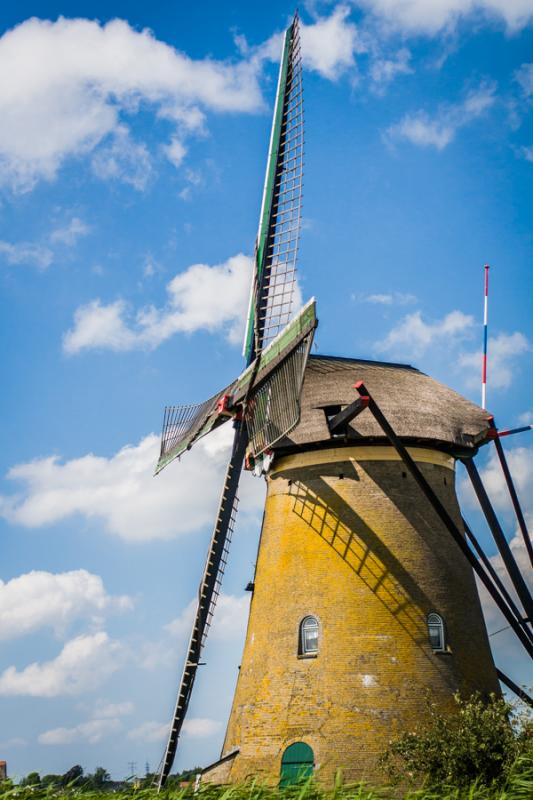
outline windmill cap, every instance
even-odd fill
[[[378,404],[395,431],[402,439],[464,455],[470,455],[486,440],[490,425],[487,412],[448,387],[410,365],[331,356],[314,355],[309,358],[306,370],[301,402],[301,418],[296,428],[276,446],[275,450],[306,446],[331,446],[332,440],[327,421],[328,415],[352,403],[358,396],[356,386],[362,382]],[[369,411],[363,411],[348,424],[347,437],[349,445],[356,443],[383,442],[385,438],[382,429]],[[335,446],[342,444],[336,437]]]

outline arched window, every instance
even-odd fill
[[[304,780],[312,775],[314,766],[314,756],[312,748],[304,742],[296,742],[287,747],[283,755],[281,763],[280,787],[284,787],[298,782]]]
[[[307,616],[300,622],[299,637],[299,642],[298,651],[299,655],[314,655],[318,653],[318,641],[319,627],[317,619],[313,616]]]
[[[429,640],[432,648],[435,651],[446,651],[446,641],[444,619],[438,614],[433,612],[428,615],[427,619]]]

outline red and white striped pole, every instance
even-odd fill
[[[484,264],[484,295],[483,344],[482,367],[482,383],[481,404],[483,409],[486,409],[486,393],[487,371],[487,359],[488,337],[488,284],[489,264]]]

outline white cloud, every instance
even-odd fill
[[[140,740],[146,743],[157,742],[165,740],[168,735],[170,727],[170,723],[161,723],[153,721],[147,721],[129,731],[127,735],[129,739],[136,740]]]
[[[209,737],[219,732],[222,727],[222,723],[213,719],[205,718],[192,718],[184,723],[184,732],[191,738],[204,738]]]
[[[503,23],[510,32],[523,28],[533,20],[533,0],[356,0],[356,4],[373,13],[380,21],[394,29],[410,34],[423,34],[434,35],[445,29],[453,29],[460,20],[482,20]]]
[[[129,329],[123,318],[127,310],[126,303],[120,299],[107,305],[102,305],[98,299],[76,309],[74,316],[74,327],[67,332],[63,339],[63,350],[70,354],[77,353],[84,349],[109,349],[117,351],[123,351],[133,349],[138,346],[135,332]]]
[[[102,523],[107,531],[129,541],[148,541],[156,539],[166,539],[196,531],[212,522],[219,496],[221,483],[230,449],[233,432],[230,425],[225,425],[196,444],[180,463],[176,462],[154,478],[153,473],[159,453],[159,437],[152,435],[146,437],[137,445],[126,446],[108,459],[91,454],[61,464],[56,456],[40,459],[13,467],[8,474],[8,478],[22,482],[23,488],[19,494],[0,497],[0,514],[11,523],[31,528],[54,524],[78,514]],[[261,481],[254,480],[247,472],[241,482],[241,509],[243,513],[253,513],[261,506],[264,488]]]
[[[93,745],[123,729],[123,724],[120,718],[132,713],[134,709],[133,703],[128,701],[117,703],[108,703],[98,700],[95,705],[90,719],[71,727],[58,727],[41,733],[38,737],[39,743],[46,745],[62,745],[77,742],[87,742]]]
[[[74,354],[86,349],[100,348],[121,351],[143,348],[155,348],[177,332],[191,333],[203,329],[211,332],[224,330],[231,343],[241,342],[247,308],[252,260],[241,253],[218,265],[195,264],[174,277],[167,286],[168,302],[163,308],[149,307],[140,309],[132,320],[126,305],[121,299],[105,306],[98,299],[77,309],[74,318],[74,327],[65,334],[63,344],[65,352]]]
[[[455,135],[455,128],[443,119],[431,119],[426,112],[420,111],[413,114],[408,114],[398,123],[390,127],[387,132],[390,139],[405,139],[418,146],[432,146],[439,150],[444,149],[453,139]]]
[[[183,176],[187,184],[179,193],[180,198],[187,201],[191,199],[193,189],[205,184],[205,180],[202,172],[188,168],[184,172]]]
[[[474,318],[458,310],[454,310],[441,319],[434,322],[425,322],[422,317],[421,312],[417,311],[404,317],[397,326],[392,329],[382,341],[378,342],[376,348],[378,352],[384,352],[393,353],[403,358],[421,356],[436,342],[444,340],[448,343],[455,343],[468,334],[474,325]]]
[[[528,97],[533,94],[533,63],[525,63],[515,72],[515,78],[520,85],[526,97]]]
[[[526,161],[533,162],[533,146],[523,146],[519,151],[522,156]]]
[[[31,264],[41,269],[45,269],[52,263],[53,257],[52,251],[48,248],[40,245],[27,242],[13,243],[0,240],[0,259],[3,257],[7,263],[14,265],[23,264]]]
[[[509,630],[507,622],[479,580],[478,587],[489,634],[494,634],[490,639],[496,663],[519,684],[530,685],[531,663],[513,632]],[[493,506],[500,515],[506,534],[512,534],[509,540],[510,548],[526,582],[533,592],[533,574],[521,532],[517,528],[508,491],[495,448],[491,446],[487,451],[489,457],[483,466],[478,469]],[[505,446],[507,460],[525,517],[528,530],[533,531],[533,516],[531,502],[533,495],[533,447],[509,447]],[[493,567],[519,607],[520,603],[518,599],[500,555],[496,554],[489,558]],[[459,484],[461,503],[466,508],[479,509],[479,504],[466,474]],[[508,524],[513,519],[513,528]]]
[[[518,684],[527,687],[531,685],[531,661],[513,631],[509,629],[509,625],[482,584],[477,579],[478,589],[493,652],[495,663]],[[522,537],[517,533],[510,541],[510,547],[529,588],[533,592],[533,584],[532,573],[529,560]],[[500,556],[496,554],[490,558],[493,567],[519,607],[521,607],[505,567]],[[533,516],[529,515],[527,522],[529,529],[533,530]]]
[[[515,79],[520,85],[527,98],[533,93],[533,64],[522,64],[515,73]]]
[[[104,25],[88,19],[59,19],[54,22],[32,18],[11,29],[0,38],[0,73],[13,77],[0,88],[0,182],[19,192],[30,191],[39,180],[52,180],[68,158],[91,156],[93,172],[100,178],[122,180],[142,191],[152,172],[152,160],[144,142],[134,142],[127,126],[140,110],[170,121],[176,128],[163,152],[176,166],[184,159],[184,137],[205,134],[206,112],[256,112],[264,107],[259,81],[265,60],[279,60],[280,36],[276,35],[257,48],[240,47],[245,56],[239,61],[219,61],[209,58],[194,60],[158,39],[148,30],[136,31],[124,20],[114,19]],[[319,16],[310,24],[301,26],[304,65],[332,81],[355,66],[354,55],[365,50],[355,25],[349,21],[350,6],[340,3],[327,18]],[[404,69],[400,63],[383,61],[381,74]]]
[[[3,258],[10,265],[27,264],[35,266],[39,269],[46,269],[54,261],[54,254],[51,248],[43,244],[28,242],[20,242],[16,243],[0,240],[0,262]],[[47,238],[52,245],[59,245],[73,246],[81,236],[87,235],[91,228],[78,217],[73,217],[67,225],[54,229]]]
[[[82,635],[67,642],[58,656],[53,660],[41,663],[35,662],[20,671],[13,666],[7,667],[0,676],[0,695],[11,696],[55,697],[65,695],[75,695],[95,689],[119,668],[122,657],[122,648],[119,643],[110,639],[106,633],[100,632],[92,635]]]
[[[354,56],[358,53],[366,52],[366,45],[361,39],[357,26],[349,20],[350,10],[349,5],[341,2],[328,17],[316,14],[313,22],[309,24],[300,21],[301,48],[304,68],[317,72],[324,78],[335,81],[345,73],[353,71],[356,66]],[[235,35],[235,42],[242,55],[258,66],[265,61],[279,62],[284,34],[276,33],[257,47],[250,47],[243,35]]]
[[[97,719],[105,719],[119,717],[131,714],[134,710],[134,705],[131,701],[127,701],[116,703],[110,703],[99,700],[96,704],[92,716]]]
[[[347,20],[351,10],[345,5],[338,5],[329,17],[318,17],[314,23],[309,25],[301,24],[302,57],[305,66],[317,72],[327,79],[336,80],[345,72],[355,67],[354,54],[362,48],[356,26]]]
[[[528,412],[523,412],[519,417],[519,422],[523,425],[529,425],[533,424],[533,412],[527,411]]]
[[[104,25],[85,19],[60,19],[54,22],[32,18],[6,32],[0,40],[0,74],[12,76],[0,88],[0,181],[19,191],[28,191],[41,179],[52,180],[66,158],[90,153],[106,136],[124,130],[121,114],[131,115],[143,108],[175,120],[177,125],[189,130],[198,125],[202,108],[217,111],[254,111],[262,107],[257,64],[244,61],[236,63],[222,62],[211,59],[194,60],[157,39],[148,29],[139,33],[122,20],[115,19]]]
[[[186,154],[187,150],[181,141],[177,138],[173,137],[168,145],[165,145],[163,149],[170,162],[177,168],[181,165]]]
[[[21,737],[13,737],[6,740],[0,741],[0,748],[4,750],[8,748],[25,746],[28,744],[27,740]]]
[[[532,512],[531,501],[533,494],[533,447],[505,447],[506,457],[516,490],[519,497],[525,505],[527,511]],[[495,448],[490,448],[490,457],[484,467],[480,469],[480,474],[492,503],[497,510],[506,511],[513,509],[511,503],[505,480]],[[474,508],[478,508],[478,502],[467,476],[466,475],[460,486],[461,494],[466,505]]]
[[[152,277],[156,272],[158,268],[157,262],[149,255],[146,259],[145,264],[143,270],[143,277],[148,278]]]
[[[243,638],[248,618],[250,599],[248,595],[238,596],[222,594],[217,601],[212,627],[209,636],[210,640],[228,641]],[[165,629],[175,638],[181,639],[189,636],[197,604],[197,600],[193,599],[179,616],[166,625]]]
[[[434,147],[440,151],[453,141],[458,130],[484,114],[495,102],[496,84],[485,84],[480,85],[477,89],[470,91],[462,102],[441,107],[435,116],[431,117],[426,111],[420,110],[406,115],[398,122],[388,128],[386,134],[386,139],[392,142],[398,140],[406,140],[417,146],[426,147]]]
[[[55,229],[50,235],[50,241],[68,246],[74,246],[79,238],[87,235],[92,228],[84,222],[78,217],[73,217],[67,225]]]
[[[22,636],[44,627],[50,627],[58,634],[62,634],[72,621],[81,617],[98,622],[106,611],[117,609],[130,609],[133,603],[128,596],[112,597],[106,593],[101,577],[82,569],[67,572],[54,574],[46,571],[32,571],[6,582],[0,581],[0,639],[10,639]]]
[[[386,87],[399,75],[404,74],[412,74],[414,69],[410,66],[411,54],[407,48],[403,47],[398,50],[391,58],[377,58],[370,63],[369,74],[374,85],[374,89],[379,93],[383,92]]]
[[[95,744],[123,729],[123,723],[121,717],[131,714],[134,709],[133,703],[128,701],[119,703],[108,703],[98,700],[94,705],[90,719],[70,727],[62,726],[45,731],[38,736],[38,743],[46,745],[63,745],[78,742],[87,742],[91,744]]]
[[[110,719],[104,718],[91,720],[79,724],[73,727],[60,727],[43,732],[38,737],[38,743],[46,745],[61,745],[68,744],[79,741],[84,741],[90,744],[95,744],[115,733],[122,728],[122,723],[117,719]]]
[[[471,389],[476,389],[480,383],[482,357],[481,351],[469,352],[461,352],[465,340],[471,338],[475,329],[475,322],[473,317],[455,309],[440,320],[426,323],[420,311],[407,315],[389,331],[385,338],[376,344],[376,352],[385,352],[397,358],[417,358],[423,356],[430,348],[440,344],[446,346],[448,357],[454,368],[464,371],[464,384]],[[517,359],[524,355],[533,351],[533,347],[522,333],[516,332],[511,334],[503,333],[489,339],[488,382],[495,389],[504,389],[510,386],[517,368]],[[377,295],[377,302],[387,303],[388,295]]]
[[[516,361],[520,356],[533,351],[532,346],[521,332],[515,332],[511,334],[501,333],[494,337],[489,337],[488,348],[488,357],[487,378],[489,386],[495,389],[507,388],[511,385],[516,369]],[[481,350],[471,353],[461,353],[458,360],[459,366],[469,372],[466,382],[469,387],[474,388],[479,385],[481,368],[482,352]]]
[[[140,665],[147,670],[159,669],[163,666],[173,665],[180,656],[180,651],[187,643],[191,630],[198,601],[194,598],[183,610],[179,616],[164,626],[163,636],[144,644],[141,656]],[[229,642],[235,648],[243,647],[249,611],[250,595],[246,594],[239,596],[221,594],[217,602],[211,628],[209,633],[208,644],[212,642]]]
[[[526,582],[533,592],[533,574],[522,535],[518,529],[504,477],[495,448],[491,445],[482,451],[488,456],[482,466],[478,466],[481,477],[493,506],[498,513],[515,559]],[[482,584],[477,580],[479,593],[488,629],[491,644],[496,664],[518,684],[527,686],[531,684],[531,662],[512,630],[508,630],[508,624]],[[509,440],[503,440],[506,456],[529,531],[533,531],[533,447],[508,447]],[[458,486],[461,506],[467,509],[479,509],[479,504],[467,475],[465,473]],[[493,567],[519,607],[519,601],[499,553],[489,557]]]
[[[398,306],[408,305],[416,302],[417,299],[415,295],[406,293],[396,292],[392,292],[388,293],[362,294],[356,294],[352,295],[352,299],[357,302],[361,302],[389,306],[397,305]]]
[[[143,742],[156,742],[163,741],[167,738],[170,727],[170,723],[161,723],[153,721],[148,721],[133,729],[128,732],[128,738],[134,740],[139,740]],[[206,738],[218,733],[222,727],[222,723],[213,719],[205,718],[190,718],[185,721],[183,725],[183,733],[190,738]]]
[[[125,126],[121,125],[116,128],[109,143],[98,148],[93,155],[91,163],[92,169],[95,175],[104,180],[117,180],[130,185],[138,191],[142,191],[146,188],[152,173],[151,157],[145,144],[141,142],[136,142],[132,139],[128,130]]]

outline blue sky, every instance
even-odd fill
[[[0,580],[0,752],[12,774],[62,772],[77,762],[89,770],[102,764],[120,778],[136,760],[139,773],[159,762],[227,449],[227,431],[205,442],[153,480],[163,405],[204,399],[233,378],[243,366],[239,346],[261,195],[280,40],[294,7],[288,3],[219,3],[21,2],[0,9],[0,72],[10,78],[0,89],[0,264],[3,367],[0,520],[2,539]],[[491,263],[488,405],[501,428],[533,421],[532,387],[533,13],[533,0],[363,0],[351,3],[307,3],[301,8],[305,66],[306,162],[299,278],[304,299],[318,297],[318,350],[323,353],[396,360],[416,365],[475,400],[479,401],[483,263]],[[240,656],[248,599],[242,589],[253,573],[263,489],[260,481],[244,476],[240,517],[222,599],[183,737],[177,768],[208,762],[218,756]],[[528,433],[505,442],[522,500],[531,519],[533,444]],[[499,475],[489,450],[478,459],[519,561],[526,564]],[[518,682],[533,683],[522,653],[506,631],[491,638],[497,663]],[[466,514],[492,554],[494,550],[461,474],[457,479]],[[502,627],[501,617],[486,603],[488,631]]]

